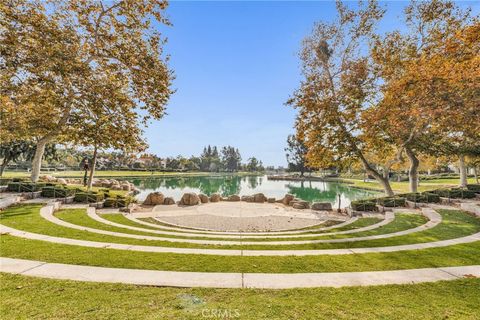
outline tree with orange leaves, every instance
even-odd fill
[[[307,160],[314,167],[340,166],[353,160],[360,161],[365,171],[381,184],[386,194],[394,195],[388,179],[372,163],[367,154],[375,151],[384,156],[394,154],[392,146],[386,144],[379,135],[365,135],[365,128],[370,125],[363,117],[363,112],[375,103],[376,89],[376,80],[371,71],[371,62],[368,56],[363,54],[362,48],[374,35],[375,24],[383,15],[384,11],[374,0],[367,3],[361,3],[357,10],[350,9],[341,2],[337,2],[337,19],[332,24],[320,23],[316,24],[311,35],[304,40],[301,56],[304,79],[287,104],[299,110],[296,123],[297,135],[304,142],[308,149]]]
[[[480,141],[478,134],[479,114],[479,80],[478,21],[470,17],[469,10],[460,10],[452,2],[435,0],[430,2],[413,2],[405,9],[405,16],[409,32],[405,34],[395,31],[376,41],[372,50],[372,56],[376,65],[376,73],[383,81],[381,102],[369,112],[369,118],[374,125],[369,129],[375,133],[383,131],[387,140],[404,150],[410,161],[409,176],[411,192],[417,192],[418,182],[419,153],[423,152],[435,155],[453,153],[461,154],[463,147],[469,146],[476,141]]]

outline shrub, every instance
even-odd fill
[[[412,202],[423,203],[436,203],[440,202],[440,198],[439,195],[429,192],[424,192],[422,193],[410,193],[399,195],[399,196],[403,197],[407,200]]]
[[[104,203],[104,207],[126,207],[134,200],[130,197],[126,197],[119,195],[115,196],[117,197],[110,197],[106,198]]]
[[[375,200],[367,199],[366,200],[362,200],[352,201],[351,204],[351,208],[356,211],[377,211]]]
[[[9,182],[7,185],[7,191],[14,192],[31,192],[40,191],[45,185],[45,183],[22,182],[21,182],[16,181],[18,182]]]
[[[467,187],[468,190],[476,193],[480,193],[480,184],[468,184]]]
[[[398,207],[405,206],[405,198],[401,197],[384,197],[382,198],[378,198],[377,200],[377,204],[387,207]]]
[[[63,198],[71,196],[75,194],[75,191],[71,189],[66,188],[59,186],[47,186],[42,188],[42,194],[41,192],[42,197],[55,198]]]
[[[34,192],[39,191],[47,184],[40,182],[41,183],[25,182],[21,182],[20,185],[20,190],[23,192]]]
[[[21,189],[20,182],[9,182],[7,185],[7,191],[12,192],[20,192]]]
[[[474,198],[475,196],[475,192],[462,188],[453,188],[451,189],[440,189],[432,191],[433,192],[441,197],[459,199],[463,199]]]
[[[79,192],[75,194],[74,202],[88,203],[93,203],[102,201],[104,198],[103,194],[94,192],[86,193],[88,192]]]

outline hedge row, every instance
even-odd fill
[[[400,194],[399,196],[404,198],[409,201],[419,203],[436,203],[440,202],[440,196],[437,194],[430,192],[425,192],[421,193],[414,193]]]
[[[48,198],[64,198],[73,196],[75,202],[82,203],[95,203],[104,201],[104,206],[109,207],[126,207],[135,200],[132,197],[119,195],[111,195],[109,189],[105,188],[101,189],[97,192],[88,192],[80,188],[51,183],[43,183],[45,182],[36,183],[21,181],[9,182],[7,186],[7,191],[14,192],[30,192],[41,191],[41,196]]]
[[[431,191],[419,193],[409,193],[401,194],[391,197],[384,197],[352,201],[350,207],[356,211],[377,211],[378,209],[376,205],[380,205],[386,207],[400,207],[405,206],[407,200],[412,202],[421,203],[439,203],[441,197],[457,199],[467,199],[476,197],[476,193],[480,193],[480,184],[470,184],[465,188],[439,189]]]
[[[440,196],[441,197],[459,199],[467,199],[474,198],[475,196],[475,192],[462,188],[454,188],[450,189],[440,189],[432,191],[434,193]]]

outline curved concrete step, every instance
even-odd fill
[[[480,277],[480,265],[452,267],[413,269],[386,271],[327,273],[301,273],[285,274],[263,273],[220,273],[164,271],[97,267],[43,262],[39,261],[6,258],[0,257],[0,272],[55,279],[95,282],[120,283],[128,284],[179,287],[241,288],[251,288],[274,289],[324,287],[365,286],[396,284],[406,284],[452,280],[470,277]]]
[[[433,228],[441,222],[441,217],[435,210],[427,211],[426,217],[431,220],[426,223],[418,227],[410,229],[387,234],[374,235],[370,236],[335,239],[284,241],[251,241],[211,240],[203,240],[187,239],[160,237],[144,235],[140,235],[116,232],[98,229],[76,225],[62,220],[54,216],[52,210],[45,210],[46,206],[40,210],[40,215],[45,219],[55,224],[69,228],[86,231],[94,233],[119,237],[143,240],[154,240],[181,243],[189,243],[211,245],[295,245],[304,244],[327,243],[339,243],[371,240],[384,239],[404,235]]]

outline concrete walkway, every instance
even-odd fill
[[[9,273],[46,278],[68,280],[146,285],[180,287],[240,288],[284,289],[291,288],[363,286],[395,284],[408,284],[446,280],[454,280],[469,277],[480,277],[480,265],[469,266],[381,271],[361,272],[327,273],[294,273],[290,274],[240,273],[220,273],[164,271],[97,267],[51,263],[28,260],[5,258],[1,257],[0,262],[0,271]]]
[[[3,209],[16,203],[22,200],[22,198],[21,193],[9,193],[7,194],[2,194],[0,200],[0,209]]]
[[[383,220],[378,223],[368,226],[349,230],[326,233],[315,234],[311,233],[291,235],[242,235],[244,234],[236,235],[229,235],[207,234],[189,233],[187,229],[183,232],[175,232],[156,230],[149,229],[131,226],[124,224],[116,223],[106,219],[99,215],[94,208],[87,208],[87,215],[94,220],[104,224],[136,231],[152,233],[158,234],[179,236],[186,237],[207,237],[209,238],[238,239],[243,237],[248,238],[262,239],[277,238],[293,238],[316,237],[332,235],[356,233],[375,229],[392,222],[395,216],[392,212],[387,213],[384,220]]]
[[[405,235],[433,228],[441,222],[441,217],[437,212],[432,209],[426,208],[423,211],[425,216],[430,219],[428,222],[418,227],[406,230],[385,234],[360,237],[356,237],[337,239],[306,240],[276,241],[251,241],[211,240],[204,240],[173,238],[142,235],[123,233],[104,230],[87,227],[74,224],[61,220],[54,216],[52,210],[45,210],[45,207],[40,210],[40,215],[45,219],[55,224],[69,228],[86,231],[94,233],[107,235],[125,238],[129,238],[141,240],[151,240],[172,242],[179,243],[189,243],[211,245],[297,245],[304,244],[327,243],[340,243],[362,241],[382,239]]]

